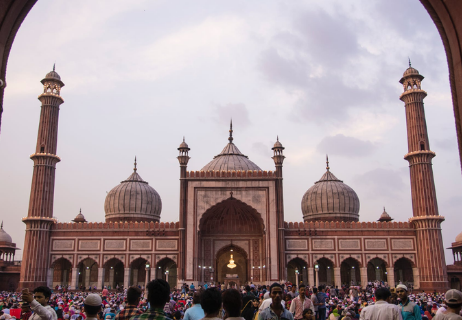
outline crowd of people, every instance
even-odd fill
[[[1,292],[0,297],[0,320],[170,320],[325,320],[350,320],[354,319],[375,320],[389,319],[398,320],[452,320],[461,319],[462,295],[460,291],[452,289],[444,293],[414,293],[402,283],[391,290],[382,283],[370,283],[365,290],[354,286],[342,288],[323,286],[309,288],[303,284],[295,285],[274,283],[270,286],[251,284],[237,289],[214,285],[195,288],[192,283],[189,287],[186,283],[179,289],[171,289],[166,281],[158,279],[148,283],[145,291],[136,287],[110,291],[106,288],[100,292],[92,292],[59,290],[54,292],[47,287],[37,287],[32,293],[26,289],[21,292]]]

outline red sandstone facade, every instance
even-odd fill
[[[71,223],[56,223],[52,210],[55,165],[59,160],[56,153],[59,105],[63,102],[59,89],[64,85],[54,70],[42,81],[46,89],[41,96],[42,108],[36,154],[31,156],[34,162],[30,207],[26,222],[26,240],[20,287],[68,285],[73,289],[83,286],[88,287],[143,285],[150,279],[162,277],[175,286],[184,282],[193,283],[216,282],[242,284],[249,282],[267,284],[274,281],[304,282],[310,285],[327,284],[331,285],[356,284],[365,287],[369,281],[384,280],[394,287],[399,281],[423,290],[442,290],[448,287],[441,237],[440,223],[444,220],[438,213],[431,163],[434,154],[429,148],[422,100],[426,94],[420,87],[421,76],[414,68],[408,68],[401,81],[405,90],[401,97],[405,104],[408,129],[409,152],[405,157],[410,163],[413,209],[413,217],[407,222],[394,222],[384,210],[378,222],[359,222],[359,200],[354,190],[332,174],[329,165],[319,181],[307,191],[302,200],[303,222],[285,222],[283,199],[283,147],[279,140],[273,146],[275,170],[263,170],[241,153],[233,141],[231,126],[228,144],[212,161],[198,171],[188,171],[189,147],[184,140],[179,147],[180,181],[179,222],[159,223],[161,204],[159,194],[138,174],[136,166],[131,176],[108,193],[105,204],[106,222],[87,222],[81,212]],[[232,254],[236,268],[227,267]]]

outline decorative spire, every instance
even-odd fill
[[[326,153],[326,168],[328,172],[330,168],[329,165],[328,155]]]
[[[81,211],[82,211],[80,207],[80,209],[79,214],[83,214],[82,213]]]
[[[279,141],[278,134],[277,136],[277,141]]]
[[[1,225],[1,229],[3,229],[3,221],[2,219]]]
[[[134,172],[138,171],[137,170],[137,160],[135,155],[134,169]]]
[[[409,68],[411,68],[411,62],[410,57],[408,57],[409,63]]]
[[[53,66],[53,71],[55,71],[55,62]]]
[[[231,142],[232,144],[233,139],[232,135],[233,131],[232,126],[232,118],[230,122],[230,127],[229,134],[230,134],[228,139],[230,144]]]
[[[183,136],[183,142],[185,142],[185,136]]]

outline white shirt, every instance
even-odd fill
[[[34,299],[30,304],[31,310],[35,312],[29,317],[29,320],[57,320],[57,316],[55,311],[51,306],[47,305],[48,306],[43,306],[38,302]]]
[[[363,309],[360,314],[360,320],[403,320],[402,315],[397,305],[387,303],[386,301],[378,300],[374,305],[368,306]]]

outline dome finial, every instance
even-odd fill
[[[3,229],[3,221],[2,219],[1,225],[1,229]]]
[[[232,117],[230,123],[230,127],[229,134],[230,134],[228,139],[230,144],[231,142],[232,144],[233,139],[232,135],[233,131],[232,126]]]
[[[185,142],[185,136],[183,136],[183,142]]]
[[[408,57],[409,63],[409,67],[411,67],[411,62],[410,57]]]
[[[328,155],[326,153],[326,168],[328,172],[330,168],[329,165]]]
[[[137,170],[137,160],[135,155],[134,169],[134,172],[138,171]]]

